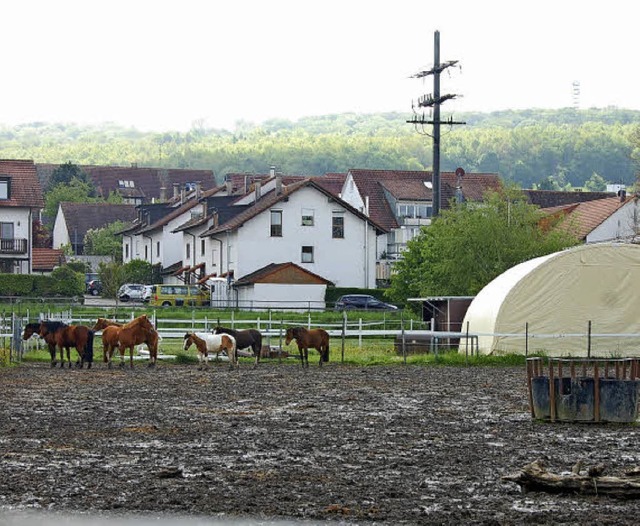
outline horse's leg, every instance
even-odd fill
[[[251,346],[255,356],[255,360],[254,367],[257,367],[259,364],[261,349],[261,345],[256,342]]]
[[[71,351],[70,350],[70,346],[65,346],[67,358],[68,366],[70,369],[72,366],[72,364],[70,356]]]
[[[61,368],[64,368],[65,364],[64,357],[64,347],[59,345],[60,353]]]
[[[315,347],[315,349],[319,352],[320,356],[319,364],[320,368],[322,366],[323,358],[323,350],[322,352],[323,347],[321,343],[318,347]]]
[[[52,368],[56,366],[56,348],[55,344],[53,344],[49,343],[48,346],[51,358],[51,366]]]
[[[135,344],[132,343],[129,347],[130,361],[130,368],[133,369],[134,367],[133,360],[133,356]]]

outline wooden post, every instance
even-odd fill
[[[527,359],[527,379],[528,389],[530,408],[532,418],[535,418],[535,414],[533,402],[532,389],[532,363]]]
[[[551,360],[549,360],[549,391],[550,413],[550,419],[553,423],[556,419],[555,394],[555,390],[553,368],[553,364]]]
[[[590,319],[588,322],[588,333],[587,352],[587,357],[590,358],[591,356],[591,329],[592,323]]]
[[[527,321],[525,324],[525,357],[528,357],[528,331],[529,325]]]
[[[600,404],[599,381],[599,369],[598,364],[596,361],[594,364],[594,420],[598,423],[600,420]]]
[[[342,349],[341,350],[341,355],[342,363],[344,363],[345,347],[346,329],[347,321],[347,317],[346,310],[342,310],[342,330],[341,341],[342,339],[341,345]]]

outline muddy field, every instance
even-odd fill
[[[550,471],[568,471],[579,458],[587,465],[604,462],[613,475],[640,462],[640,429],[636,426],[555,424],[535,422],[530,417],[524,370],[520,368],[393,367],[313,366],[305,371],[295,365],[267,363],[230,372],[225,365],[215,366],[205,373],[194,366],[161,364],[153,371],[138,362],[134,370],[106,370],[100,362],[90,370],[51,370],[47,364],[29,364],[0,370],[0,523],[9,523],[15,511],[36,510],[50,517],[59,512],[95,517],[123,517],[130,513],[150,513],[152,517],[183,516],[256,524],[292,520],[312,524],[331,522],[346,524],[476,524],[566,523],[635,524],[640,513],[640,501],[524,492],[517,485],[500,479],[536,459],[545,459]]]

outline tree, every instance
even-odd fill
[[[115,234],[125,228],[125,223],[121,221],[116,221],[102,228],[88,230],[84,239],[84,252],[88,255],[99,255],[112,256],[115,261],[121,261],[122,251],[122,236]]]
[[[45,199],[45,205],[44,214],[51,218],[55,218],[60,202],[72,202],[87,203],[99,201],[91,196],[91,185],[78,179],[74,178],[68,183],[60,183],[47,192]]]
[[[575,245],[578,241],[566,233],[540,227],[541,214],[536,207],[528,203],[520,190],[510,187],[499,193],[494,192],[486,194],[482,204],[457,204],[441,213],[429,227],[424,227],[418,237],[408,243],[402,259],[396,265],[390,288],[386,293],[393,302],[402,303],[409,297],[475,295],[489,282],[508,269],[521,262]]]
[[[606,180],[595,172],[594,172],[588,181],[586,181],[584,186],[587,191],[596,192],[606,191],[607,184]]]
[[[69,184],[74,178],[90,185],[91,189],[91,196],[95,195],[95,189],[90,178],[79,166],[69,162],[68,162],[61,165],[53,171],[48,182],[47,187],[49,191],[60,184]]]

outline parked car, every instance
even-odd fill
[[[150,300],[152,295],[153,289],[153,285],[145,285],[142,300],[143,302],[148,303]]]
[[[397,307],[391,304],[386,303],[370,295],[356,294],[342,295],[337,301],[334,308],[336,310],[350,310],[354,309],[365,310],[397,310]]]
[[[202,306],[210,304],[210,299],[208,294],[194,285],[184,285],[173,284],[169,285],[152,285],[151,296],[148,303],[153,306],[181,306],[185,305],[192,306]]]
[[[93,279],[87,283],[86,284],[86,293],[95,296],[102,294],[102,285],[100,280],[96,279]]]
[[[126,302],[131,300],[136,301],[142,301],[145,289],[145,285],[141,284],[125,284],[120,287],[117,294],[119,301]]]

